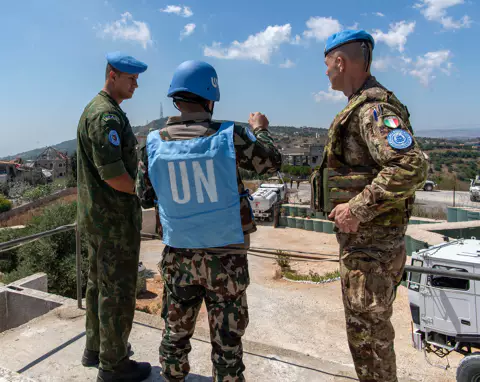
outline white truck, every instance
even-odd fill
[[[476,178],[471,180],[470,189],[469,187],[470,200],[473,201],[480,201],[480,176],[477,175]]]
[[[480,317],[478,313],[480,309],[480,241],[474,238],[449,241],[412,253],[412,267],[407,267],[407,271],[414,268],[419,271],[408,271],[407,284],[412,320],[412,337],[413,345],[416,349],[431,353],[443,358],[452,352],[457,352],[465,356],[460,363],[456,375],[457,382],[469,382],[480,381]]]
[[[280,203],[284,201],[286,197],[286,185],[283,183],[262,183],[255,193],[251,195],[253,199],[251,202],[251,206],[253,211],[254,217],[263,220],[273,221],[274,213],[274,206],[276,203]]]

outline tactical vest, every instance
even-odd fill
[[[354,96],[345,108],[334,119],[328,133],[328,141],[324,151],[322,162],[320,168],[313,172],[310,178],[311,188],[311,207],[315,210],[330,213],[336,205],[346,203],[364,190],[365,186],[371,184],[381,168],[369,166],[350,166],[346,164],[343,155],[343,133],[348,127],[352,114],[359,108],[368,103],[376,104],[381,103],[387,103],[395,110],[405,123],[407,128],[413,133],[409,121],[409,114],[407,109],[395,96],[392,92],[380,87],[374,87],[365,90]],[[408,211],[414,200],[398,201],[398,206],[393,205],[392,208],[397,208],[404,211],[406,203]],[[382,221],[381,215],[373,220],[377,223]]]
[[[234,144],[234,123],[228,122],[222,124],[216,133],[209,136],[177,141],[164,141],[157,130],[147,136],[148,171],[151,182],[157,196],[160,217],[163,230],[163,241],[166,245],[176,248],[211,248],[244,243],[244,238],[240,215],[240,200],[238,192],[236,173],[236,156]]]

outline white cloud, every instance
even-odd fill
[[[222,59],[249,59],[256,60],[264,64],[268,64],[273,53],[277,51],[282,44],[291,43],[291,24],[286,24],[281,26],[277,25],[273,26],[269,26],[264,30],[254,35],[250,35],[244,42],[233,41],[228,48],[224,48],[221,43],[215,42],[210,46],[204,47],[204,55],[208,57],[214,57]]]
[[[441,23],[445,29],[455,29],[466,28],[470,27],[472,22],[471,18],[467,15],[463,16],[460,20],[456,21],[450,16],[447,15],[447,9],[454,6],[463,4],[466,2],[463,0],[420,0],[420,3],[415,4],[414,8],[420,9],[425,18],[430,21],[435,21]]]
[[[334,102],[339,102],[346,101],[347,99],[343,93],[338,91],[334,91],[331,87],[331,85],[330,84],[328,91],[319,91],[318,93],[314,93],[313,95],[315,100],[315,102],[319,103],[323,101]]]
[[[279,65],[280,68],[286,68],[286,69],[294,67],[296,64],[289,59],[286,59],[285,62]]]
[[[196,27],[197,26],[193,23],[188,23],[190,24],[185,25],[183,30],[181,33],[180,38],[181,40],[186,37],[190,36],[194,31]]]
[[[302,44],[302,40],[300,35],[296,35],[295,38],[292,39],[291,44],[294,45],[298,45]]]
[[[385,33],[380,30],[375,30],[372,35],[377,42],[382,42],[386,43],[389,47],[398,49],[399,52],[403,52],[409,34],[413,33],[415,28],[416,22],[412,22],[408,23],[405,21],[401,21],[390,25],[389,32]]]
[[[412,76],[417,77],[422,85],[428,86],[432,80],[436,78],[435,72],[439,70],[445,74],[450,75],[453,65],[451,61],[452,53],[448,50],[442,50],[440,51],[428,52],[423,56],[419,56],[413,64],[413,69],[409,72]]]
[[[374,12],[373,14],[379,17],[385,17],[385,15],[383,13],[379,12]]]
[[[304,36],[308,38],[314,38],[318,41],[325,41],[331,34],[340,32],[342,30],[342,26],[339,21],[330,17],[311,17],[306,23],[308,30],[304,31]]]
[[[175,14],[179,16],[187,17],[191,17],[193,14],[190,7],[184,6],[183,7],[178,5],[169,5],[165,8],[160,10],[162,12],[166,13]]]
[[[146,49],[148,45],[152,44],[151,33],[148,25],[144,22],[134,20],[132,15],[128,12],[126,12],[121,15],[121,19],[105,25],[104,24],[102,32],[103,36],[110,36],[114,40],[122,40],[131,41],[139,43]]]
[[[377,59],[374,59],[372,63],[372,67],[376,70],[381,71],[385,71],[392,66],[394,58],[387,56],[386,57],[382,57]]]

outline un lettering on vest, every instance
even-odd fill
[[[187,163],[191,165],[191,172],[193,175],[193,181],[197,202],[200,204],[204,204],[206,200],[204,193],[205,190],[210,203],[218,203],[218,195],[213,158],[208,160],[202,161],[206,170],[206,175],[199,161],[181,161],[176,163],[172,161],[168,162],[168,167],[172,197],[173,201],[178,204],[186,204],[190,202],[192,195],[191,186],[187,167]],[[178,186],[176,166],[177,168],[178,166],[180,175],[183,193],[183,197],[181,199]]]

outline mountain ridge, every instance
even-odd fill
[[[420,138],[443,138],[447,140],[466,140],[480,137],[480,133],[478,133],[478,129],[472,128],[465,128],[454,130],[425,130],[416,132],[416,136]],[[327,134],[328,129],[304,126],[300,127],[290,126],[270,126],[271,131],[275,134],[286,134],[293,135],[295,132],[302,136],[310,136],[317,133],[323,136]],[[135,126],[131,127],[135,134],[146,135],[152,129],[161,129],[165,124],[167,118],[153,120],[145,125]],[[50,146],[43,147],[34,149],[8,156],[0,158],[2,160],[11,160],[17,158],[21,158],[25,160],[35,159],[44,150]],[[65,152],[70,156],[76,149],[76,138],[51,145],[51,146],[60,151]],[[244,122],[235,121],[236,124],[248,126],[248,123]]]

